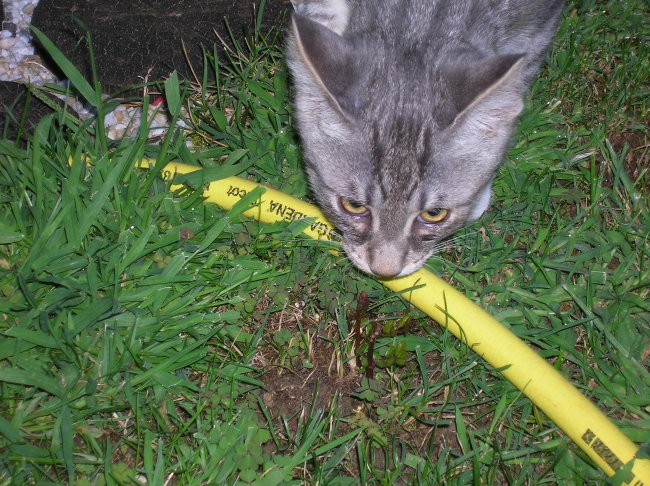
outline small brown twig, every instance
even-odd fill
[[[358,351],[361,345],[362,339],[361,323],[365,318],[369,305],[369,300],[367,292],[362,291],[359,297],[356,310],[354,312],[351,319],[353,323],[354,344],[357,368],[362,367],[361,358]]]

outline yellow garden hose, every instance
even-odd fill
[[[581,448],[608,476],[614,475],[618,470],[634,461],[624,482],[635,486],[650,485],[650,459],[635,457],[640,448],[629,439],[591,402],[555,369],[515,335],[462,294],[429,271],[422,269],[409,276],[390,280],[381,280],[382,284],[400,294],[403,298],[423,311],[448,330],[499,371],[520,390]],[[303,230],[309,237],[334,240],[333,228],[317,207],[271,188],[265,188],[258,204],[244,213],[263,222],[291,221],[308,218],[312,222]],[[209,183],[204,192],[206,199],[228,209],[260,184],[237,177],[231,177]],[[163,176],[169,180],[176,174],[185,174],[201,168],[172,162],[163,169]],[[143,159],[139,165],[146,168],[156,164],[153,160]],[[181,186],[172,185],[173,189]]]

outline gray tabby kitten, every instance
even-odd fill
[[[501,161],[524,103],[522,99],[539,68],[556,29],[564,0],[294,0],[294,12],[287,56],[295,81],[297,121],[303,142],[311,186],[323,210],[342,233],[344,249],[354,264],[365,272],[386,278],[406,275],[419,269],[431,254],[437,242],[460,228],[465,222],[479,218],[489,205],[492,178]]]

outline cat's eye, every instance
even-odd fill
[[[364,215],[368,212],[368,208],[364,205],[356,201],[349,199],[345,197],[340,197],[340,203],[343,209],[347,212],[352,215],[359,216]]]
[[[447,209],[439,208],[429,210],[420,212],[420,217],[424,222],[429,223],[439,223],[445,220],[450,212]]]

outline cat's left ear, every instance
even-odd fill
[[[354,116],[359,110],[360,102],[356,87],[359,74],[354,50],[349,41],[326,27],[301,15],[293,13],[292,24],[296,49],[300,57],[316,81],[338,111],[346,117]]]
[[[456,101],[461,109],[452,122],[445,130],[452,146],[448,148],[456,154],[459,160],[471,161],[473,167],[477,168],[482,166],[486,175],[497,167],[506,148],[516,121],[524,106],[523,97],[525,90],[524,77],[525,55],[507,55],[496,59],[492,59],[482,65],[474,66],[471,72],[465,71],[464,88],[456,93]],[[476,160],[477,148],[483,156]]]

